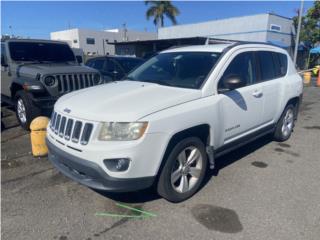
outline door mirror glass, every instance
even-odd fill
[[[234,90],[241,87],[245,86],[245,82],[243,81],[239,75],[230,75],[226,77],[223,82],[226,89],[230,90]]]

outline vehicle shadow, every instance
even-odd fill
[[[203,183],[205,184],[210,180],[212,176],[218,176],[219,172],[219,171],[228,166],[248,155],[256,151],[257,150],[273,141],[273,137],[271,135],[267,135],[255,140],[254,141],[243,146],[226,154],[221,156],[216,159],[215,160],[215,168],[209,172],[212,172],[208,174],[207,174],[205,179]]]
[[[211,180],[212,176],[218,176],[220,170],[230,165],[248,155],[254,152],[265,145],[273,141],[272,136],[267,135],[233,151],[216,159],[215,166],[214,170],[208,170],[204,180],[202,186],[199,191],[201,191],[201,188],[205,185]],[[124,193],[114,193],[106,192],[95,190],[94,191],[103,196],[111,199],[115,201],[127,203],[142,203],[156,200],[162,198],[156,193],[155,186],[151,187],[151,188],[134,192]]]

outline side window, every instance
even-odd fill
[[[103,71],[105,60],[101,59],[99,59],[95,61],[94,60],[93,67],[94,68],[101,71],[102,69]]]
[[[123,72],[123,70],[122,70],[117,62],[111,59],[109,59],[108,62],[108,72],[112,72],[111,73],[115,72],[119,73],[119,74]]]
[[[260,65],[260,69],[261,75],[260,81],[267,81],[276,78],[276,74],[275,67],[273,59],[272,52],[268,51],[261,51],[257,52],[259,60]]]
[[[281,76],[281,67],[280,60],[278,54],[279,53],[273,52],[272,51],[272,55],[274,64],[275,77],[278,78],[282,77]]]
[[[281,53],[277,53],[280,61],[280,68],[281,76],[285,76],[287,73],[288,62],[287,55]]]
[[[232,76],[236,76],[240,78],[244,83],[244,87],[252,84],[255,83],[256,77],[256,71],[255,60],[253,52],[243,52],[245,53],[241,53],[234,58],[229,65],[225,71],[222,77],[219,81],[218,86],[218,90],[225,90],[226,88],[224,85],[224,80]]]

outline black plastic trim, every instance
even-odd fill
[[[272,124],[257,131],[247,135],[229,143],[224,145],[220,147],[215,150],[215,155],[213,156],[217,157],[221,156],[230,152],[253,141],[261,137],[271,133],[276,130],[275,129],[276,125],[274,124]]]
[[[116,178],[109,176],[100,166],[93,162],[79,158],[64,151],[58,148],[54,145],[46,138],[46,142],[49,150],[48,158],[52,163],[61,173],[75,181],[88,187],[99,190],[114,192],[127,192],[139,190],[144,189],[150,187],[153,183],[156,177],[129,178],[124,179]]]

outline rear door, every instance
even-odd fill
[[[254,52],[249,51],[240,53],[233,58],[220,79],[218,83],[218,90],[219,94],[222,98],[220,102],[222,116],[221,117],[222,121],[220,125],[224,127],[224,144],[228,143],[257,128],[261,125],[261,117],[263,110],[263,93],[260,85],[256,84],[257,70]],[[245,86],[239,88],[234,90],[229,90],[224,87],[223,80],[231,75],[235,75],[240,76],[245,83]]]
[[[287,70],[287,62],[286,55],[280,53],[268,51],[258,51],[256,52],[259,64],[260,72],[259,76],[257,79],[258,83],[262,88],[264,96],[264,100],[262,118],[262,124],[266,125],[274,123],[278,119],[274,119],[279,111],[281,99],[280,100],[281,95],[282,87],[281,89],[283,79],[286,74]]]

